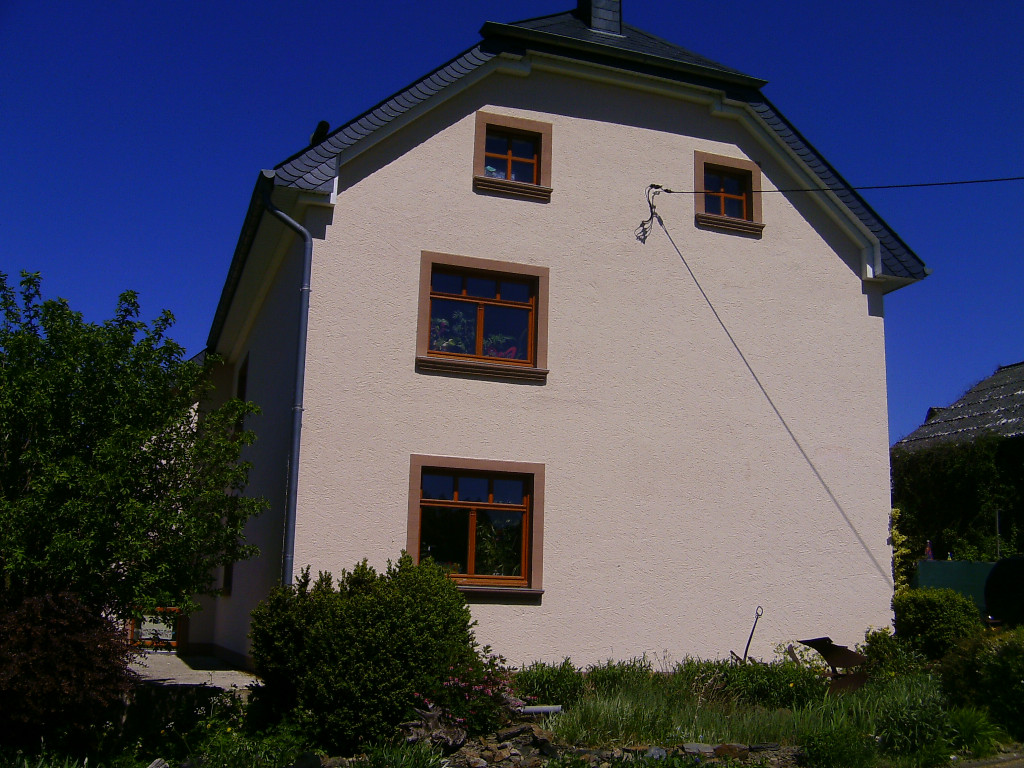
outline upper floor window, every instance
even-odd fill
[[[471,375],[544,382],[546,377],[548,268],[425,252],[421,255],[421,275],[416,363],[418,370],[452,372]]]
[[[696,222],[701,226],[750,234],[760,234],[763,229],[761,198],[761,171],[757,164],[747,160],[716,155],[697,151],[694,160]]]
[[[547,202],[551,196],[551,125],[537,121],[482,112],[476,114],[476,133],[474,153],[474,189]]]

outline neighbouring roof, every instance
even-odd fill
[[[996,434],[1006,437],[1024,436],[1024,361],[1015,364],[999,367],[994,374],[975,385],[953,404],[944,408],[930,407],[925,423],[897,443],[893,447],[913,450],[952,442],[970,442],[985,434]]]

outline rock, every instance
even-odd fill
[[[531,730],[531,724],[527,723],[523,723],[497,732],[496,736],[498,740],[503,742],[508,741],[515,737],[525,733]]]
[[[487,768],[488,764],[487,761],[479,757],[472,757],[467,760],[467,765],[471,768]]]
[[[147,768],[169,768],[169,764],[162,758],[156,758]]]
[[[685,743],[682,748],[687,755],[694,755],[706,757],[710,757],[714,756],[714,749],[711,745],[700,743]]]
[[[749,750],[746,745],[735,743],[723,743],[714,748],[714,756],[722,758],[727,758],[739,760],[746,760],[749,756]]]
[[[651,746],[645,753],[646,758],[657,760],[663,760],[668,757],[668,753],[664,748],[656,746]]]
[[[310,750],[302,753],[298,756],[293,764],[293,768],[322,768],[321,758]]]
[[[779,749],[779,743],[758,743],[749,745],[749,751],[751,752],[770,751]]]
[[[341,757],[330,757],[322,760],[322,768],[348,768],[349,764],[349,760]]]

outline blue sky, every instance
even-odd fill
[[[569,9],[574,0],[488,0],[267,3],[259,2],[89,3],[4,1],[0,6],[0,231],[0,272],[41,271],[47,296],[62,296],[93,321],[109,318],[122,289],[138,290],[147,319],[167,307],[178,317],[172,336],[193,353],[202,350],[257,173],[303,148],[319,119],[337,126],[475,43],[484,20],[508,22]],[[999,0],[971,4],[915,0],[714,4],[663,0],[624,0],[625,21],[770,83],[763,92],[853,185],[895,184],[1024,175],[1024,57],[1020,55],[1024,2]],[[864,196],[932,269],[932,277],[886,297],[890,437],[895,440],[918,426],[930,405],[946,405],[998,366],[1024,360],[1024,181],[1007,184],[864,192]],[[687,180],[651,179],[669,187]],[[638,190],[638,218],[645,210]]]

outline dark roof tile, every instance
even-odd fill
[[[1015,364],[999,367],[994,374],[970,388],[959,400],[944,408],[931,408],[924,424],[895,444],[895,449],[915,450],[948,443],[969,442],[991,432],[1006,437],[1024,436],[1024,361]]]

